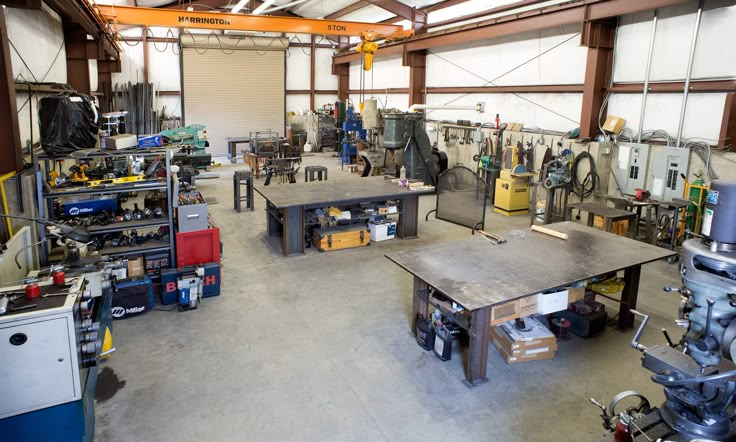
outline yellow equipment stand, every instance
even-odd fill
[[[530,183],[531,177],[536,175],[535,173],[525,172],[515,173],[507,169],[501,169],[499,178],[496,181],[494,199],[494,211],[507,216],[528,214],[531,184]]]

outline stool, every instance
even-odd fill
[[[246,208],[248,208],[252,211],[254,211],[253,184],[253,176],[250,169],[235,171],[233,176],[234,196],[234,209],[241,213],[241,202],[246,201]],[[246,184],[246,193],[245,197],[241,197],[241,185]]]
[[[325,182],[328,178],[328,171],[327,167],[318,165],[316,166],[305,166],[305,182],[310,182],[315,180],[315,177],[318,181],[322,181],[324,176]]]

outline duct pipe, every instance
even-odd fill
[[[641,144],[642,131],[643,133],[644,120],[649,83],[654,44],[657,26],[658,14],[658,10],[654,9],[654,14],[647,61],[646,68],[646,74],[643,89],[642,103],[640,112],[638,138],[637,143]]]
[[[700,0],[697,11],[694,31],[690,49],[688,64],[684,88],[684,93],[679,122],[676,142],[675,146],[680,147],[681,143],[682,135],[687,104],[691,77],[697,38],[698,36],[704,2],[704,0]]]
[[[482,114],[485,110],[485,103],[480,102],[474,105],[437,105],[415,104],[409,107],[409,112],[414,112],[417,110],[473,110]]]

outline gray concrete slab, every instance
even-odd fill
[[[597,409],[587,402],[591,395],[607,403],[614,394],[627,389],[639,390],[657,404],[663,400],[662,390],[649,381],[649,373],[640,367],[639,354],[628,346],[633,332],[621,333],[609,327],[600,337],[561,342],[556,359],[508,366],[494,348],[488,351],[488,383],[469,390],[463,383],[462,349],[455,345],[452,361],[444,362],[419,348],[409,330],[412,276],[383,257],[386,253],[468,237],[469,229],[422,215],[435,205],[435,196],[420,197],[419,239],[387,241],[358,249],[321,253],[309,248],[304,256],[283,258],[277,240],[265,236],[264,200],[256,197],[256,210],[237,213],[228,202],[232,200],[232,172],[240,167],[228,164],[216,170],[221,178],[198,182],[198,189],[222,202],[209,207],[219,225],[224,244],[222,296],[206,299],[198,310],[184,313],[157,311],[114,324],[114,345],[118,350],[102,366],[126,383],[110,399],[96,402],[98,441],[403,440],[595,440],[603,434]],[[653,316],[643,343],[663,342],[659,328],[666,327],[674,337],[680,333],[673,323],[679,297],[661,292],[662,285],[678,285],[677,267],[658,260],[643,267],[638,309]],[[529,216],[505,217],[488,211],[486,230],[497,233],[528,226]],[[306,157],[303,165],[328,165],[330,180],[357,180],[359,175],[341,171],[336,157],[318,155]],[[608,311],[615,312],[618,306],[608,303]]]

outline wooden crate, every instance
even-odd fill
[[[629,224],[629,220],[621,220],[612,223],[612,225],[610,233],[622,236],[627,236]],[[601,216],[597,215],[594,218],[594,226],[599,229],[605,230],[605,218]]]
[[[366,226],[347,228],[338,226],[323,229],[319,228],[313,230],[313,243],[320,252],[344,249],[367,246],[370,244],[370,232]]]

